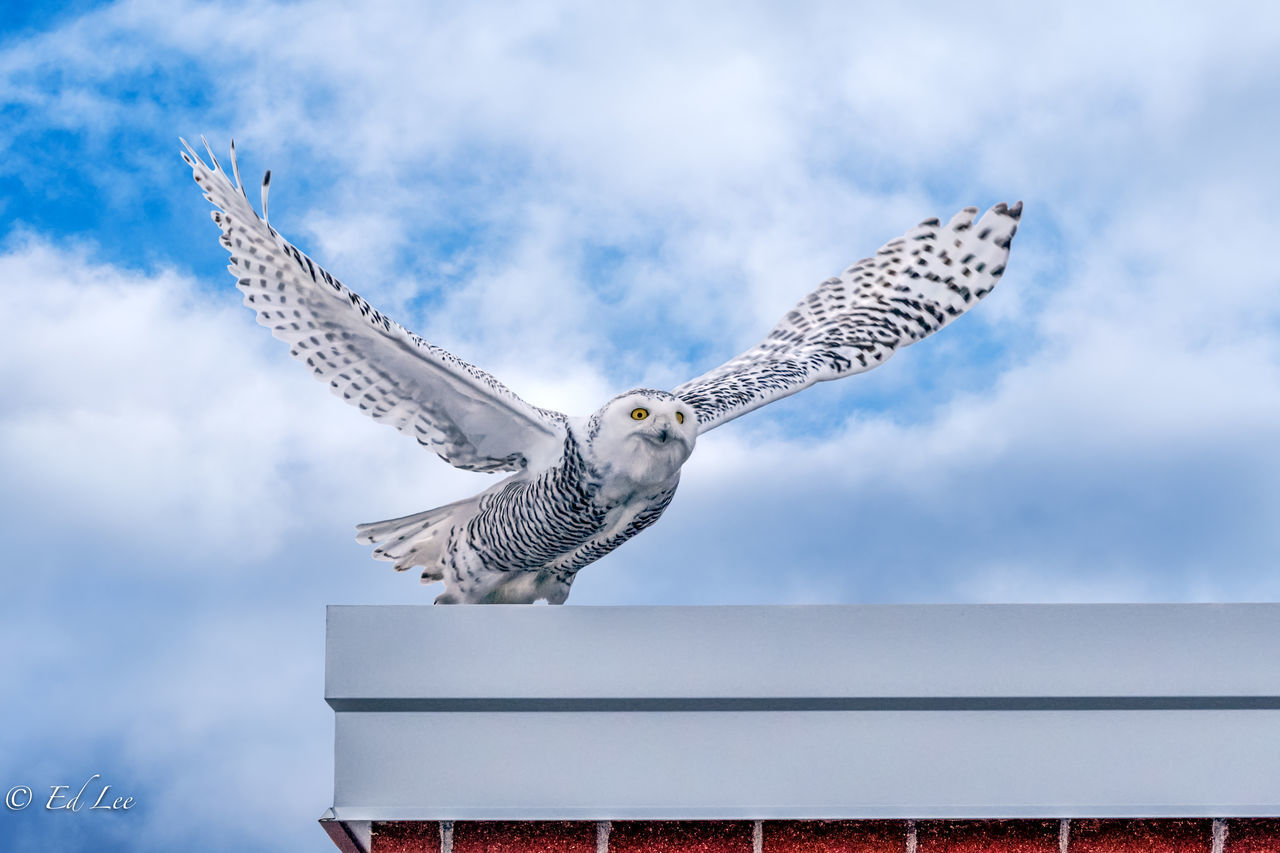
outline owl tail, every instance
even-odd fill
[[[425,584],[443,579],[447,548],[454,530],[458,525],[454,522],[465,520],[472,498],[447,505],[404,517],[356,525],[357,541],[365,544],[378,545],[372,555],[377,559],[393,561],[394,570],[403,571],[415,566],[423,566],[422,580]]]

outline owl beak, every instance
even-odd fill
[[[657,428],[655,436],[659,442],[664,444],[676,436],[672,419],[665,415],[660,415],[655,424]]]
[[[678,437],[672,425],[671,421],[667,418],[660,416],[655,419],[650,428],[640,434],[647,440],[657,444],[664,445],[673,439]]]

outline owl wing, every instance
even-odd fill
[[[1019,202],[1011,207],[999,203],[974,223],[978,208],[964,208],[945,225],[932,218],[884,245],[873,257],[860,260],[838,277],[827,279],[785,316],[761,343],[726,363],[675,388],[673,393],[693,407],[699,417],[699,434],[816,383],[866,371],[886,361],[897,350],[931,334],[965,312],[993,289],[1003,272],[1023,205]]]
[[[258,218],[241,185],[233,143],[231,161],[235,186],[206,145],[212,166],[208,166],[183,139],[183,157],[208,200],[216,207],[211,216],[223,231],[221,242],[232,253],[229,269],[260,324],[269,327],[275,337],[289,344],[292,353],[335,393],[373,418],[408,434],[458,468],[477,471],[515,470],[553,460],[561,451],[567,430],[565,415],[528,404],[492,376],[410,332],[375,309],[278,234],[266,221],[269,171],[263,182],[263,218]]]

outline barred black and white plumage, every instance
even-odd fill
[[[1022,208],[1020,201],[1011,207],[998,203],[975,223],[978,208],[963,208],[944,227],[938,219],[926,219],[903,236],[887,242],[874,256],[857,262],[838,277],[829,278],[790,311],[760,344],[721,366],[677,387],[674,392],[698,411],[702,432],[816,383],[865,371],[885,362],[898,348],[914,343],[942,328],[986,296],[1002,276]]]
[[[812,384],[872,369],[900,349],[933,333],[983,299],[1003,274],[1022,205],[997,205],[975,222],[978,208],[965,208],[945,225],[931,218],[814,290],[754,348],[670,392],[640,388],[616,396],[589,417],[572,417],[528,404],[489,374],[418,337],[379,312],[280,236],[265,220],[269,171],[262,187],[263,217],[257,216],[242,186],[232,145],[232,181],[207,147],[209,165],[184,141],[183,157],[210,202],[246,305],[334,392],[375,419],[405,432],[455,466],[466,470],[515,472],[472,498],[409,516],[357,526],[358,538],[399,571],[421,566],[423,583],[445,582],[436,603],[564,603],[577,572],[655,522],[667,508],[679,483],[680,471],[701,433]]]

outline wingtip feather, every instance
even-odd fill
[[[263,180],[261,192],[262,214],[263,222],[269,225],[268,204],[268,198],[271,175],[271,170],[266,170]]]
[[[237,155],[234,138],[230,142],[230,156],[232,169],[235,181],[236,189],[240,191],[241,195],[247,199],[247,195],[244,189],[238,167]]]
[[[184,161],[194,168],[197,163],[203,165],[203,162],[196,151],[188,141],[184,137],[179,137],[180,142],[185,149],[185,153],[182,154]]]
[[[202,134],[201,141],[209,157],[212,168],[216,171],[221,171],[221,167],[206,138]]]

